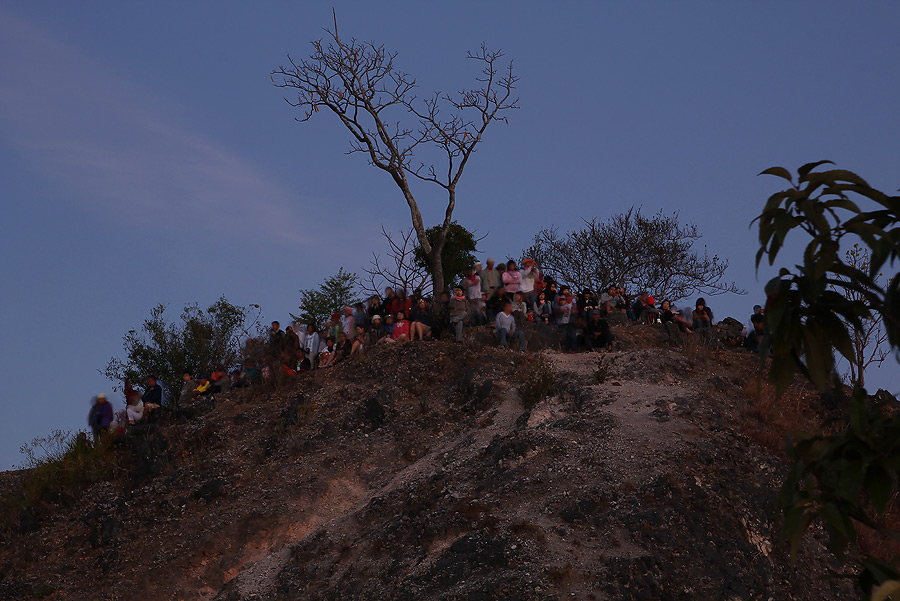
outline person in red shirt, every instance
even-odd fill
[[[401,310],[397,314],[396,320],[393,327],[392,338],[398,342],[405,342],[409,340],[410,323],[405,318],[405,313]]]

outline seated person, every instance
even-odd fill
[[[660,319],[663,324],[668,323],[675,323],[683,331],[687,333],[692,333],[691,323],[687,320],[672,306],[670,301],[667,299],[663,301],[660,310]]]
[[[147,377],[147,387],[142,397],[142,401],[145,406],[150,409],[155,409],[162,405],[162,388],[157,382],[155,375],[151,375]]]
[[[707,306],[703,298],[699,298],[696,302],[695,308],[692,314],[693,324],[693,329],[704,328],[708,328],[712,326],[713,316],[711,309]]]
[[[606,316],[612,313],[616,308],[619,300],[618,296],[617,287],[614,285],[610,285],[606,291],[602,293],[598,301],[598,307],[601,311],[601,316]]]
[[[648,324],[655,323],[660,311],[655,307],[655,300],[651,297],[647,291],[642,291],[635,300],[632,309],[635,319],[639,322],[643,322]]]
[[[396,320],[393,324],[391,338],[397,342],[406,342],[409,340],[410,332],[410,323],[405,318],[405,314],[402,310],[397,312]]]
[[[383,340],[387,342],[393,342],[393,331],[395,323],[395,319],[393,315],[389,314],[385,318],[385,322],[384,326],[385,336]]]
[[[432,313],[427,301],[425,298],[419,298],[410,315],[410,339],[415,340],[417,335],[420,340],[425,340],[426,336],[430,338],[430,334],[432,327]]]
[[[336,361],[342,361],[349,358],[352,350],[352,340],[346,333],[342,332],[339,335],[337,343],[337,357]]]
[[[515,337],[518,343],[518,351],[525,351],[525,343],[524,332],[516,328],[516,322],[515,318],[512,314],[512,303],[507,301],[504,305],[502,310],[497,316],[495,322],[495,331],[498,336],[500,346],[506,347],[508,337]]]
[[[356,335],[352,343],[350,354],[350,356],[362,356],[366,342],[366,329],[363,325],[359,324],[356,327]]]
[[[542,323],[550,323],[552,316],[552,306],[546,297],[546,293],[542,291],[537,295],[537,299],[533,305],[533,310],[535,318],[535,321]]]
[[[260,369],[256,367],[255,363],[249,362],[243,376],[244,381],[249,385],[261,384],[262,380],[262,373]]]
[[[183,373],[183,385],[180,391],[179,400],[180,403],[186,402],[192,399],[194,395],[194,391],[197,387],[197,384],[192,375],[188,370]]]
[[[144,414],[144,404],[140,394],[136,391],[132,391],[126,394],[126,418],[129,425],[132,425],[141,420]]]
[[[210,378],[212,381],[212,385],[216,390],[216,392],[226,392],[230,389],[231,383],[230,379],[223,365],[220,365],[217,369],[210,374]],[[290,350],[286,348],[282,353],[292,357],[295,351],[292,349]]]
[[[576,304],[577,313],[585,317],[585,321],[589,316],[589,312],[598,308],[597,300],[590,289],[584,288],[581,294],[578,298]]]
[[[379,314],[372,315],[372,324],[366,333],[366,338],[365,342],[366,346],[370,348],[373,347],[384,339],[385,335],[385,329],[383,325],[383,317]]]
[[[512,311],[517,320],[521,324],[525,320],[528,310],[527,305],[521,292],[516,292],[514,295],[514,299],[512,305]]]
[[[754,313],[751,317],[751,322],[753,329],[749,331],[744,341],[743,346],[753,352],[759,352],[761,342],[765,333],[764,328],[764,315],[760,313]]]
[[[584,335],[585,346],[587,350],[602,349],[611,350],[613,339],[612,333],[606,320],[601,318],[601,310],[597,309],[592,309],[585,326]]]
[[[327,336],[324,347],[320,351],[318,355],[319,359],[319,367],[323,368],[332,366],[336,361],[337,349],[334,338]]]
[[[201,374],[197,380],[197,387],[193,390],[194,395],[208,395],[213,392],[212,383],[209,378],[208,374]]]
[[[301,348],[298,352],[299,353],[297,365],[295,371],[299,374],[304,373],[310,371],[312,367],[310,359],[307,356],[305,349]]]

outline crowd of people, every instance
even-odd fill
[[[598,295],[588,288],[578,292],[543,275],[533,259],[525,259],[520,269],[513,260],[495,265],[493,258],[467,269],[464,278],[432,300],[419,291],[386,288],[383,296],[376,295],[330,316],[324,324],[294,323],[282,331],[280,322],[273,321],[266,340],[248,340],[242,369],[228,373],[223,365],[208,374],[185,371],[178,400],[184,400],[259,383],[277,375],[292,376],[315,369],[327,369],[361,354],[378,345],[403,344],[418,340],[450,339],[462,343],[466,328],[481,328],[491,331],[499,347],[515,346],[520,352],[526,349],[525,327],[528,322],[557,329],[563,353],[591,352],[611,349],[615,338],[608,324],[612,316],[642,324],[672,324],[686,334],[714,326],[713,312],[702,297],[697,299],[693,308],[678,309],[669,298],[659,303],[647,290],[631,296],[621,284],[612,283]],[[123,424],[135,424],[156,407],[172,405],[172,394],[157,378],[149,376],[143,395],[125,384],[126,408],[117,420]],[[89,419],[96,434],[116,422],[104,396],[100,394]],[[762,307],[756,306],[742,345],[757,351],[763,332]]]

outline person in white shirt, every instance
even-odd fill
[[[311,369],[315,369],[316,365],[317,356],[319,352],[320,342],[319,335],[312,324],[307,325],[307,332],[304,347],[306,355],[310,362]]]
[[[535,302],[536,296],[534,292],[535,283],[540,273],[535,261],[527,257],[523,262],[523,266],[520,272],[520,283],[519,292],[523,293],[524,301],[529,305]]]
[[[349,307],[344,307],[343,314],[340,318],[341,326],[341,331],[351,340],[355,337],[356,333],[355,326],[356,323],[353,314],[353,308]]]
[[[472,325],[476,326],[483,325],[485,317],[483,309],[482,296],[481,279],[476,270],[480,272],[480,264],[475,268],[467,268],[464,282],[469,309],[469,315]]]
[[[516,329],[515,319],[512,315],[512,303],[508,302],[504,303],[503,309],[497,316],[495,322],[495,331],[497,332],[500,346],[506,347],[508,337],[514,337],[518,342],[518,351],[525,351],[525,345],[524,332]]]

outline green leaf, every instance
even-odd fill
[[[759,173],[758,175],[773,175],[784,179],[793,184],[792,176],[788,170],[782,167],[777,166],[773,166]]]
[[[809,174],[812,170],[821,165],[826,164],[834,164],[833,161],[827,160],[821,160],[819,161],[805,164],[798,169],[798,173],[802,178]]]

